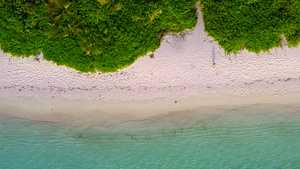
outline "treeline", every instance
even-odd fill
[[[245,48],[249,51],[257,53],[270,50],[272,48],[281,46],[281,38],[283,34],[285,36],[289,47],[296,47],[300,42],[300,0],[201,0],[201,9],[203,14],[205,25],[205,29],[208,34],[218,41],[220,45],[224,48],[227,53],[236,53]]]
[[[38,51],[42,51],[46,60],[52,61],[58,65],[64,65],[83,72],[93,72],[97,71],[108,72],[113,72],[128,66],[134,62],[137,58],[144,55],[149,51],[154,51],[159,48],[163,36],[171,32],[181,32],[186,29],[191,29],[195,27],[197,20],[197,16],[194,8],[198,0],[0,0],[0,42],[2,50],[15,56],[36,56]],[[297,46],[300,41],[300,0],[201,0],[201,8],[204,19],[206,32],[220,43],[227,53],[236,53],[245,48],[249,51],[259,53],[281,45],[281,37],[285,36],[290,47]]]
[[[130,65],[139,57],[144,55],[149,51],[155,51],[160,45],[161,40],[165,34],[172,32],[180,32],[186,29],[191,29],[195,27],[197,18],[194,8],[197,0],[87,0],[0,0],[0,42],[2,50],[15,56],[36,56],[38,51],[42,51],[46,60],[52,61],[58,65],[64,65],[83,72],[93,72],[97,71],[108,72],[112,72]]]

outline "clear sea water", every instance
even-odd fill
[[[0,169],[70,169],[77,168],[81,169],[96,168],[136,168],[140,169],[153,168],[176,168],[180,169],[201,168],[224,169],[229,168],[238,169],[242,168],[281,169],[300,169],[300,108],[290,106],[262,105],[251,106],[232,109],[224,109],[220,112],[210,115],[201,116],[197,113],[205,110],[197,109],[185,112],[176,112],[175,115],[163,116],[138,122],[129,122],[113,126],[85,128],[75,127],[61,123],[37,122],[15,119],[0,118]],[[185,113],[193,120],[182,118]]]

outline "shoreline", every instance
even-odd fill
[[[183,99],[167,99],[169,98],[155,100],[119,102],[116,101],[102,102],[87,100],[73,101],[62,98],[58,98],[51,100],[24,99],[24,100],[17,99],[11,100],[3,98],[0,98],[0,105],[1,109],[0,116],[9,118],[13,118],[39,122],[52,122],[66,124],[71,126],[87,128],[94,127],[101,127],[105,128],[110,126],[123,124],[129,122],[137,122],[148,121],[152,119],[159,119],[162,117],[166,117],[175,115],[179,119],[185,121],[193,121],[195,117],[205,118],[214,115],[220,114],[226,111],[254,106],[265,105],[284,106],[300,108],[300,93],[287,93],[277,96],[271,95],[267,95],[240,97],[234,96],[204,97],[195,97]],[[185,112],[191,112],[186,114]]]

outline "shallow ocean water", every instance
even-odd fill
[[[209,113],[216,110],[211,110],[204,116],[200,116],[200,112],[207,111],[200,108],[183,112],[177,112],[147,120],[134,122],[127,122],[113,126],[73,127],[67,124],[44,122],[35,122],[17,119],[0,118],[0,169],[9,168],[13,169],[20,168],[24,169],[31,168],[53,168],[57,169],[74,168],[178,168],[251,168],[278,169],[283,168],[300,169],[300,107],[272,105],[255,105],[246,107],[222,109],[219,113]],[[190,118],[183,118],[185,114]]]

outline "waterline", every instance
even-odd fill
[[[198,109],[185,112],[178,112],[148,120],[124,123],[117,126],[113,126],[113,130],[101,130],[97,127],[89,128],[75,128],[58,123],[33,122],[21,120],[0,118],[0,168],[296,168],[300,168],[300,109],[296,107],[269,105],[247,107],[232,109],[226,109],[210,116],[196,118]],[[177,114],[186,114],[194,121],[188,121]],[[151,125],[159,126],[151,129]]]

